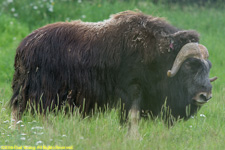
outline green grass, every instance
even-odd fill
[[[34,1],[32,3],[27,0],[22,0],[7,4],[6,0],[0,1],[0,100],[0,146],[6,145],[11,146],[23,146],[27,145],[31,146],[46,145],[53,146],[57,145],[62,146],[68,146],[72,145],[74,149],[183,149],[192,149],[225,150],[225,106],[224,102],[225,98],[225,81],[224,77],[225,71],[225,47],[224,37],[225,33],[225,10],[221,9],[211,8],[185,7],[181,9],[177,4],[170,8],[164,5],[155,5],[149,2],[141,2],[137,3],[133,2],[126,3],[121,1],[113,2],[98,0],[86,2],[64,1],[55,0],[54,3]],[[205,45],[209,49],[210,59],[213,65],[211,72],[211,76],[218,76],[219,78],[213,85],[213,99],[201,109],[197,115],[187,121],[180,121],[173,127],[168,129],[160,119],[155,121],[149,120],[141,120],[139,126],[139,130],[141,138],[133,139],[129,139],[127,136],[128,127],[119,125],[118,110],[107,111],[106,113],[97,113],[94,117],[82,119],[78,113],[66,117],[62,112],[57,115],[51,114],[44,118],[40,115],[33,115],[26,113],[22,119],[19,130],[9,130],[11,113],[7,105],[12,93],[11,88],[11,83],[13,75],[13,69],[15,50],[21,40],[33,30],[46,24],[58,21],[67,21],[79,19],[86,21],[100,21],[108,18],[110,14],[130,9],[131,10],[139,9],[145,13],[157,16],[164,17],[176,26],[185,29],[196,29],[201,35],[201,43]],[[53,12],[49,11],[49,7],[53,7]]]

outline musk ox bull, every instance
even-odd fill
[[[211,63],[208,59],[208,52],[205,46],[199,44],[199,35],[196,31],[188,30],[181,30],[171,25],[163,19],[144,14],[139,12],[126,11],[111,16],[111,18],[102,22],[95,23],[78,21],[66,22],[61,22],[47,25],[34,31],[23,40],[17,49],[15,59],[15,72],[12,85],[13,91],[13,95],[10,102],[12,109],[12,115],[16,120],[20,119],[28,105],[42,113],[56,108],[60,109],[67,104],[73,109],[80,109],[84,114],[88,114],[95,108],[105,108],[106,105],[113,106],[120,100],[122,104],[121,117],[126,119],[129,113],[135,118],[142,116],[148,111],[152,117],[157,116],[163,112],[165,117],[166,112],[161,107],[165,105],[170,110],[170,114],[176,118],[182,118],[187,119],[212,97],[212,87],[210,82],[217,78],[209,79],[209,72],[211,67]],[[186,112],[188,107],[189,113]]]

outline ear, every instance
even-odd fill
[[[172,45],[170,47],[172,46],[175,52],[179,52],[182,47],[186,44],[191,42],[195,42],[198,43],[199,41],[199,35],[196,31],[192,30],[181,30],[183,31],[179,31],[174,33],[170,35],[169,36],[170,40]]]

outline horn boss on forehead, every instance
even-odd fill
[[[196,43],[187,43],[189,44],[185,44],[181,49],[177,55],[177,56],[174,62],[171,70],[168,70],[167,75],[168,77],[172,77],[176,75],[176,74],[179,70],[179,69],[182,64],[186,59],[191,58],[203,59],[203,60],[207,59],[209,55],[208,52],[207,48],[203,45]]]

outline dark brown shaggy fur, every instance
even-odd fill
[[[172,26],[163,19],[144,14],[139,12],[126,11],[111,16],[110,19],[102,22],[92,23],[79,21],[67,22],[61,22],[47,25],[34,31],[23,40],[17,49],[15,59],[15,72],[12,85],[13,91],[13,95],[10,102],[16,116],[20,119],[28,104],[35,105],[35,109],[41,112],[48,110],[53,110],[56,106],[60,107],[67,103],[74,109],[81,107],[82,109],[85,100],[84,112],[88,113],[97,105],[103,108],[107,103],[111,106],[116,103],[120,98],[126,110],[130,110],[133,105],[137,102],[140,110],[150,110],[153,115],[157,115],[160,111],[166,97],[165,89],[168,89],[168,79],[166,75],[167,70],[171,68],[174,60],[177,54],[183,45],[190,42],[199,42],[199,35],[194,31],[180,30]],[[168,101],[176,101],[168,98]],[[186,107],[186,102],[183,103]]]

